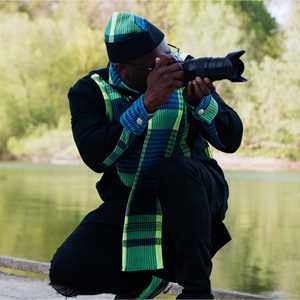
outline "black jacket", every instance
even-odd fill
[[[102,208],[99,212],[98,221],[104,223],[119,226],[123,225],[127,200],[129,193],[129,189],[120,182],[114,165],[104,169],[99,164],[111,153],[120,137],[123,128],[119,121],[109,121],[106,116],[103,97],[97,84],[89,77],[93,73],[97,73],[107,81],[108,75],[108,68],[92,71],[77,81],[70,89],[68,94],[71,117],[72,130],[74,139],[82,159],[89,168],[98,173],[104,173],[101,179],[96,185],[99,194],[103,201]],[[242,139],[243,129],[242,123],[238,115],[231,107],[227,105],[217,93],[212,94],[220,107],[217,115],[214,120],[219,137],[224,147],[218,150],[229,153],[235,152],[239,147]],[[227,202],[228,194],[228,186],[222,170],[214,159],[209,159],[203,155],[202,149],[207,145],[207,141],[217,148],[210,139],[208,134],[203,127],[201,121],[195,120],[190,113],[189,117],[190,123],[190,130],[186,141],[192,150],[192,158],[203,160],[215,177],[218,183],[223,187],[224,193],[224,201]],[[226,228],[218,225],[218,230],[223,231],[223,236],[225,240],[230,238]],[[133,102],[137,96],[125,90],[118,90],[123,94],[132,97]],[[225,215],[225,209],[223,214],[220,219],[223,219]],[[221,238],[219,244],[225,243]],[[145,137],[146,129],[142,137]]]

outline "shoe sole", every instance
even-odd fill
[[[160,294],[167,286],[168,285],[168,281],[165,280],[155,276],[152,276],[152,280],[150,283],[141,293],[136,299],[152,299],[156,296]]]

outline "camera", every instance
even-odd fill
[[[244,72],[244,64],[240,57],[245,53],[244,49],[239,51],[231,52],[225,57],[203,57],[197,58],[187,57],[186,59],[182,64],[184,72],[184,85],[186,86],[188,82],[192,80],[197,76],[204,78],[204,77],[208,77],[212,81],[227,79],[233,82],[244,82],[248,80],[240,75]]]

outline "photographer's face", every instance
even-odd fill
[[[155,58],[162,56],[171,56],[171,50],[167,43],[164,39],[154,50],[147,54],[137,59],[132,60],[127,64],[115,64],[123,81],[133,88],[145,93],[147,86],[147,78],[155,64]]]

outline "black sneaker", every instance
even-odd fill
[[[211,294],[205,294],[189,293],[183,292],[177,296],[176,299],[215,299],[213,295]]]
[[[161,293],[167,286],[169,282],[153,275],[152,278],[151,282],[141,291],[121,294],[117,294],[114,299],[152,299]]]
[[[68,297],[75,297],[80,294],[79,293],[76,288],[71,287],[64,285],[53,283],[49,283],[50,286],[55,289],[57,293],[63,296]]]

